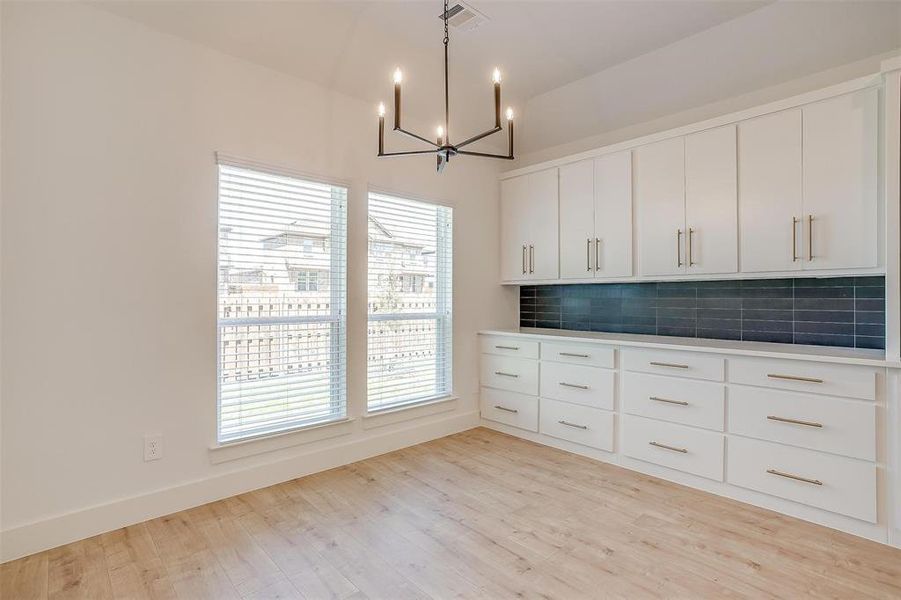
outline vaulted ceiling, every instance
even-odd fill
[[[678,109],[688,102],[708,102],[747,90],[901,47],[901,2],[786,2],[703,0],[508,1],[472,0],[470,4],[490,19],[473,31],[451,31],[451,124],[463,137],[490,124],[492,112],[490,74],[495,65],[504,72],[504,104],[529,108],[531,148],[557,144]],[[405,74],[405,110],[437,125],[443,111],[440,2],[134,0],[127,2],[104,0],[93,4],[151,27],[316,83],[372,103],[390,100],[393,67],[401,66]]]

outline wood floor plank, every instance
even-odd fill
[[[467,598],[585,599],[594,598],[901,598],[901,551],[796,519],[506,435],[480,428],[185,511],[0,565],[0,591],[4,599],[97,598],[217,600],[230,598],[375,600]]]

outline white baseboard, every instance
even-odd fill
[[[0,532],[0,562],[4,562],[130,525],[257,489],[333,468],[470,429],[479,425],[479,412],[473,411],[461,414],[454,414],[427,423],[413,422],[407,427],[396,429],[360,440],[349,439],[343,444],[296,455],[286,459],[111,502],[13,528]]]

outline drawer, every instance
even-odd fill
[[[540,402],[540,423],[539,430],[543,434],[610,452],[613,450],[614,413],[590,407],[542,398]]]
[[[847,365],[772,359],[736,358],[730,360],[730,381],[750,385],[870,400],[875,400],[876,374],[872,368]]]
[[[610,410],[614,409],[615,381],[615,371],[593,367],[541,361],[540,371],[540,396]]]
[[[494,421],[534,432],[538,432],[538,397],[483,387],[480,391],[480,405],[482,418]]]
[[[692,353],[673,351],[628,348],[621,351],[624,370],[634,371],[716,381],[724,381],[724,359],[720,357]]]
[[[690,428],[635,416],[623,415],[622,452],[630,457],[719,481],[723,481],[724,447],[724,438],[722,434]]]
[[[539,342],[516,337],[484,336],[480,336],[480,349],[481,353],[534,359],[538,359],[539,355]]]
[[[542,361],[553,361],[571,364],[577,364],[608,368],[615,368],[615,352],[613,348],[594,344],[563,343],[551,342],[542,342],[540,352]]]
[[[730,436],[728,442],[728,469],[727,481],[732,484],[874,523],[876,522],[876,468],[873,463],[734,436]]]
[[[481,358],[481,385],[536,396],[538,392],[538,380],[539,362],[534,360],[495,355],[483,354]]]
[[[786,392],[731,385],[729,395],[729,431],[750,437],[868,460],[874,461],[876,452],[875,407],[872,403],[791,392]]]
[[[682,379],[630,372],[625,372],[622,376],[623,380],[622,395],[623,411],[627,413],[720,431],[724,430],[724,408],[725,386],[719,383]]]

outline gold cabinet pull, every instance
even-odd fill
[[[571,423],[564,420],[559,420],[558,423],[569,427],[576,428],[584,430],[588,430],[588,426]]]
[[[812,230],[814,217],[812,214],[808,216],[808,261],[812,261],[814,258],[813,251]]]
[[[668,445],[666,444],[659,443],[655,441],[650,441],[649,445],[664,449],[681,453],[688,453],[688,449]]]
[[[527,270],[526,263],[526,250],[527,248],[525,244],[522,247],[522,274],[526,274]]]
[[[587,237],[586,244],[586,259],[587,271],[590,272],[592,271],[591,264],[591,239]]]
[[[590,356],[591,355],[566,352],[559,352],[560,357],[561,356],[571,357],[584,358],[590,358]]]
[[[688,266],[690,267],[696,264],[693,259],[692,243],[694,230],[693,228],[689,228],[688,231],[687,244]]]
[[[767,376],[768,378],[775,379],[804,382],[813,383],[824,383],[824,380],[817,378],[799,376],[776,374],[768,373]]]
[[[529,274],[534,273],[534,247],[533,245],[529,245]]]
[[[648,363],[652,366],[667,367],[671,368],[688,369],[689,365],[670,363],[652,361]]]
[[[513,409],[509,408],[499,405],[495,405],[494,408],[503,411],[511,413],[515,413],[513,414],[520,412],[516,409]]]
[[[519,347],[502,345],[496,345],[495,348],[498,349],[510,350],[517,351],[520,349]]]
[[[807,478],[773,469],[767,469],[766,472],[770,474],[790,479],[807,483],[820,486],[824,485],[820,480]]]
[[[573,384],[565,382],[559,382],[560,387],[561,386],[580,389],[582,390],[586,390],[590,389],[589,386],[580,384]]]
[[[675,400],[653,396],[648,397],[650,400],[665,403],[683,406],[687,406],[690,404],[686,401]]]
[[[792,261],[796,263],[798,259],[797,252],[797,225],[799,221],[798,217],[792,216]]]
[[[518,374],[514,374],[505,372],[495,371],[495,375],[514,378],[518,378],[519,376]]]
[[[681,242],[682,230],[677,228],[677,267],[682,267],[683,263],[681,257]]]
[[[600,243],[600,239],[596,237],[595,240],[595,270],[596,272],[600,270],[599,247]]]
[[[769,420],[812,427],[819,428],[823,427],[822,423],[794,419],[781,417],[773,415],[768,415],[766,418]]]

